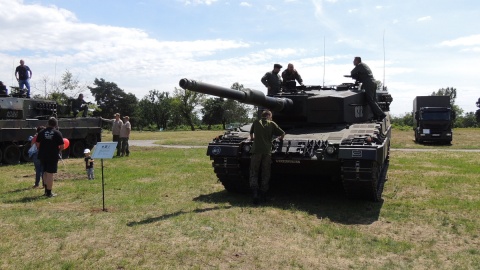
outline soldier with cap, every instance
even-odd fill
[[[274,64],[274,66],[273,70],[268,72],[261,78],[261,82],[267,87],[267,95],[271,96],[272,95],[279,93],[281,90],[282,80],[279,73],[282,66],[279,64]]]
[[[351,72],[351,77],[361,83],[362,83],[362,87],[365,91],[366,96],[366,100],[374,115],[375,120],[383,120],[386,116],[386,115],[379,106],[376,102],[376,93],[377,85],[372,73],[369,67],[364,63],[362,63],[361,57],[354,57],[353,63],[355,67]]]

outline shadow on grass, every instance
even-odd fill
[[[7,203],[26,203],[35,201],[43,199],[44,199],[48,198],[46,197],[42,194],[42,195],[33,196],[25,197],[14,200],[9,200],[3,202]]]
[[[328,219],[334,222],[345,224],[371,224],[378,220],[380,211],[384,202],[375,202],[359,200],[351,200],[346,198],[341,184],[335,183],[323,183],[309,186],[285,186],[273,188],[268,194],[268,201],[258,207],[273,207],[285,210],[298,211],[304,211],[321,219]],[[240,194],[230,193],[226,191],[221,191],[213,193],[199,196],[193,200],[209,203],[228,204],[238,207],[257,207],[251,204],[252,200],[250,194]]]
[[[5,192],[4,194],[15,193],[24,192],[22,191],[32,190],[32,187],[27,187],[25,188],[21,188]]]
[[[202,213],[204,212],[231,208],[231,206],[226,206],[224,207],[212,207],[200,209],[196,209],[191,211],[178,211],[173,213],[162,215],[157,217],[149,218],[136,222],[131,222],[127,223],[127,226],[132,227],[134,226],[147,224],[156,222],[164,220],[185,214],[192,213]]]

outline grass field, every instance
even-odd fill
[[[87,181],[82,159],[69,159],[60,165],[54,186],[57,197],[49,199],[43,198],[41,190],[32,189],[34,174],[32,163],[0,167],[0,227],[2,234],[0,241],[0,269],[480,269],[480,219],[478,212],[480,205],[480,153],[452,151],[420,152],[392,151],[388,180],[381,203],[347,200],[337,184],[321,184],[313,188],[279,189],[272,192],[270,202],[264,206],[252,208],[250,196],[227,193],[217,181],[204,149],[174,149],[158,147],[132,147],[131,157],[104,160],[105,206],[107,211],[103,211],[100,161],[95,161],[96,180]],[[199,131],[195,132],[173,132],[133,133],[132,139],[158,140],[162,144],[203,145],[220,132]],[[394,132],[392,146],[407,149],[413,133]],[[454,138],[454,144],[447,149],[469,149]],[[465,138],[476,137],[480,130],[465,130]],[[438,148],[435,146],[413,146],[412,147]],[[479,145],[472,138],[470,145]]]

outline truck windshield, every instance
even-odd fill
[[[422,120],[450,120],[450,112],[448,111],[424,111],[426,112],[422,112],[421,117]]]

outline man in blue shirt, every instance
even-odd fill
[[[17,81],[18,81],[20,90],[22,90],[25,86],[27,89],[27,98],[30,98],[30,86],[29,81],[32,76],[32,72],[30,68],[24,64],[24,60],[20,60],[20,65],[16,67],[15,74]]]

